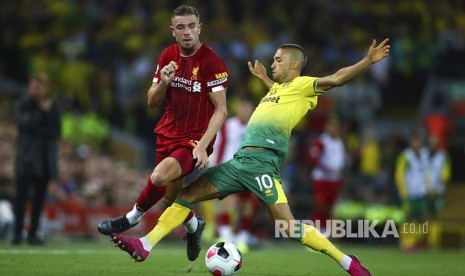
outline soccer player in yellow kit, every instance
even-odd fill
[[[119,234],[112,234],[112,241],[119,247],[129,253],[131,257],[137,261],[144,261],[152,249],[159,241],[181,224],[188,215],[194,203],[217,198],[223,199],[230,194],[248,190],[256,195],[266,206],[273,221],[293,226],[296,222],[290,209],[281,184],[279,170],[288,149],[288,143],[292,130],[308,111],[316,107],[318,96],[330,89],[344,84],[363,72],[373,64],[387,57],[390,47],[387,39],[377,45],[373,40],[366,56],[356,64],[341,69],[331,75],[321,78],[299,76],[306,63],[306,54],[301,46],[294,44],[285,44],[279,47],[274,56],[274,61],[271,67],[273,81],[268,78],[264,66],[257,61],[248,64],[252,74],[261,79],[269,90],[252,115],[240,148],[232,160],[215,167],[210,168],[189,185],[183,188],[172,206],[165,210],[154,229],[141,239],[129,238]],[[319,251],[329,256],[351,275],[371,275],[355,256],[348,256],[338,249],[312,225],[298,223],[298,227],[288,227],[284,229],[287,235],[294,238],[313,250]]]

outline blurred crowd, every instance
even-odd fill
[[[60,142],[59,149],[59,176],[56,183],[52,183],[50,191],[49,201],[63,200],[64,201],[74,198],[79,198],[78,200],[86,200],[82,203],[90,207],[99,207],[120,205],[124,205],[132,202],[132,198],[137,196],[138,192],[137,189],[138,185],[145,185],[147,172],[129,168],[124,162],[119,162],[110,156],[99,153],[94,153],[88,146],[84,145],[77,147],[71,145],[65,142]],[[14,177],[14,170],[15,148],[11,146],[16,143],[17,131],[16,127],[13,121],[9,120],[1,120],[0,129],[0,156],[3,161],[0,167],[0,176],[4,179],[9,179],[9,181],[4,183],[5,188],[2,191],[2,195],[11,194],[8,198],[12,198],[14,189],[12,188]]]
[[[295,1],[291,2],[273,1],[239,1],[189,1],[185,3],[198,7],[203,24],[202,41],[210,45],[223,57],[230,71],[230,88],[227,93],[233,97],[243,93],[251,93],[259,99],[263,92],[263,87],[249,75],[246,64],[247,60],[260,59],[268,67],[277,46],[283,43],[294,42],[301,44],[309,54],[309,65],[304,73],[320,76],[334,72],[338,68],[359,60],[374,37],[379,40],[389,37],[392,45],[391,58],[375,67],[366,79],[348,89],[358,91],[352,99],[356,103],[344,104],[343,112],[361,117],[367,114],[351,114],[358,107],[367,106],[364,101],[369,101],[372,110],[377,111],[383,99],[391,100],[401,96],[404,103],[415,103],[422,90],[426,75],[441,53],[464,49],[465,17],[463,13],[463,1]],[[0,4],[0,54],[1,58],[0,75],[26,81],[28,75],[40,71],[52,76],[52,90],[72,106],[82,111],[95,111],[114,124],[139,135],[150,136],[155,114],[149,114],[145,104],[145,94],[152,80],[156,62],[162,48],[174,42],[169,29],[171,10],[183,2],[139,0],[129,1],[63,1],[43,0],[39,1],[5,1]],[[366,90],[379,91],[375,99],[366,99]]]
[[[193,5],[199,10],[203,26],[201,40],[216,50],[228,65],[230,80],[228,99],[233,110],[236,97],[250,93],[258,102],[265,89],[259,81],[250,76],[246,63],[250,60],[259,59],[269,68],[274,51],[280,44],[292,42],[302,45],[308,53],[309,63],[303,74],[323,76],[361,59],[373,38],[381,40],[389,36],[391,47],[390,58],[374,66],[369,73],[349,84],[321,98],[319,105],[297,129],[293,135],[287,165],[283,168],[282,175],[298,217],[308,217],[311,202],[307,196],[311,189],[308,149],[311,141],[323,131],[324,122],[332,114],[338,114],[342,124],[341,135],[347,150],[346,183],[358,188],[360,182],[371,180],[376,191],[366,195],[362,189],[344,189],[343,196],[373,202],[396,202],[396,189],[392,178],[397,155],[407,146],[405,133],[398,129],[391,129],[381,136],[374,126],[382,107],[410,104],[416,105],[423,90],[426,78],[440,58],[447,53],[465,51],[465,9],[463,1],[348,1],[319,0],[315,1],[203,1],[133,0],[76,1],[28,0],[24,1],[1,1],[0,9],[0,76],[24,82],[31,73],[44,72],[50,76],[52,90],[65,112],[93,113],[115,127],[153,142],[153,127],[160,113],[146,109],[146,93],[152,81],[158,56],[164,47],[174,42],[169,28],[172,9],[181,4]],[[83,206],[122,206],[131,204],[146,181],[149,172],[134,169],[85,143],[77,143],[64,140],[60,145],[59,162],[60,178],[50,189],[49,202],[75,200]],[[13,177],[14,144],[16,135],[14,122],[7,117],[0,122],[0,176],[8,181],[2,181],[2,193],[8,195]],[[8,114],[8,106],[2,105],[2,114]]]

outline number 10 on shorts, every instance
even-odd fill
[[[267,174],[265,174],[260,177],[259,176],[255,177],[255,179],[257,182],[261,192],[262,191],[265,189],[268,190],[272,188],[273,186],[273,181],[272,177]]]

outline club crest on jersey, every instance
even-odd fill
[[[197,76],[198,77],[197,75],[199,70],[199,67],[194,67],[192,70],[192,75],[191,80],[197,80]]]

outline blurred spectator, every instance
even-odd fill
[[[427,188],[425,176],[428,156],[428,152],[423,146],[423,138],[419,132],[414,132],[410,138],[409,147],[401,153],[397,160],[395,175],[397,187],[408,223],[422,223],[426,220],[427,212]],[[401,234],[400,244],[402,249],[406,251],[411,251],[421,246],[424,241],[424,237],[422,233],[411,233],[407,231]]]
[[[451,175],[451,166],[449,157],[447,151],[441,147],[441,139],[433,134],[429,136],[427,148],[428,162],[426,172],[426,180],[428,196],[428,218],[436,218],[443,207],[443,195],[446,188],[446,184],[449,182]]]
[[[452,51],[465,51],[465,37],[463,27],[462,25],[462,30],[458,23],[458,18],[448,16],[444,18],[444,24],[443,28],[439,31],[438,35],[437,44],[437,48],[439,53],[446,53]]]
[[[340,127],[340,121],[334,116],[329,118],[325,124],[324,132],[314,141],[310,147],[309,152],[310,162],[312,166],[313,207],[311,218],[315,223],[320,223],[321,228],[325,228],[326,221],[331,219],[331,215],[332,209],[339,195],[343,180],[343,175],[345,164],[346,152],[344,144],[341,138]]]
[[[39,222],[46,196],[48,182],[57,178],[58,174],[57,167],[57,141],[60,135],[60,114],[57,106],[49,94],[48,77],[42,74],[30,76],[28,90],[28,94],[17,103],[15,113],[19,131],[17,143],[15,171],[16,181],[16,192],[14,205],[15,219],[15,223],[14,236],[11,242],[16,245],[22,243],[22,238],[26,206],[29,200],[30,190],[34,191],[32,199],[31,219],[28,232],[28,243],[35,245],[43,244],[37,235],[37,231],[39,226]]]

